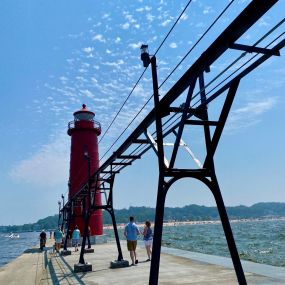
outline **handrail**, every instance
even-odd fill
[[[101,132],[101,124],[97,121],[93,120],[89,120],[87,121],[86,122],[92,122],[93,124],[94,129],[96,129],[100,134]],[[75,124],[79,122],[80,122],[80,121],[76,120],[72,120],[74,121],[70,121],[68,124],[68,131],[73,129],[75,128]],[[82,121],[83,122],[85,122],[85,121]]]

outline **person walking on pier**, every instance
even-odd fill
[[[80,235],[80,231],[77,225],[76,225],[74,230],[72,234],[72,239],[73,245],[75,249],[75,251],[78,251],[78,247]]]
[[[146,252],[147,250],[148,259],[145,261],[150,261],[152,252],[152,245],[153,235],[151,227],[151,225],[150,221],[147,220],[145,223],[145,225],[143,233],[143,239],[145,244]]]
[[[88,249],[92,248],[91,247],[91,243],[90,239],[91,233],[91,229],[89,225],[88,228],[88,232],[87,237]]]
[[[46,235],[45,230],[42,230],[40,234],[40,249],[43,250],[46,244]]]
[[[61,247],[62,242],[63,234],[59,226],[58,228],[54,233],[55,244],[55,248],[56,252],[60,252],[59,251]]]
[[[139,263],[138,262],[136,251],[137,241],[137,237],[140,233],[140,231],[137,225],[135,224],[133,215],[132,217],[131,215],[129,218],[129,223],[125,226],[124,235],[126,237],[127,241],[127,245],[128,251],[130,252],[130,256],[132,261],[131,267]]]

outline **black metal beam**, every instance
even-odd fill
[[[100,171],[100,173],[105,174],[110,174],[110,175],[119,173],[121,171],[116,171],[112,170],[108,171],[109,170],[104,170]]]
[[[244,70],[234,78],[223,86],[217,91],[212,95],[206,99],[205,103],[200,105],[198,108],[202,107],[210,103],[211,102],[228,89],[233,82],[233,81],[240,80],[264,62],[272,56],[270,55],[264,55],[259,58],[253,63]],[[273,50],[281,50],[285,45],[285,39],[283,40],[282,40],[271,49]]]
[[[143,144],[147,144],[150,142],[148,140],[144,139],[133,139],[132,143]]]
[[[160,101],[160,106],[162,110],[167,110],[172,102],[174,102],[189,85],[189,79],[194,75],[198,75],[219,58],[229,47],[232,44],[237,40],[279,0],[253,0],[226,29],[207,49],[173,86]],[[106,160],[98,170],[100,172],[111,164],[117,157],[125,152],[133,142],[136,139],[155,121],[155,109],[152,109],[150,112],[119,148]]]
[[[124,153],[132,143],[135,137],[141,135],[148,124],[152,124],[153,109],[147,116],[126,140],[117,151],[113,153],[113,155],[109,157],[109,159],[105,161],[103,165],[93,174],[93,176],[99,173],[106,174],[110,174],[110,175],[115,172],[106,171],[104,169],[110,166],[110,163],[120,156],[119,153]],[[199,105],[196,109],[197,110],[204,108],[210,103],[227,90],[228,90],[233,82],[237,80],[240,80],[247,75],[264,62],[272,56],[270,55],[264,55],[259,58],[230,81],[224,85],[212,95]],[[285,47],[285,40],[282,40],[271,49],[278,51]],[[180,125],[178,123],[171,128],[162,135],[165,137],[168,135]],[[82,188],[75,194],[71,198],[73,201],[79,193],[81,193],[82,189],[87,186],[84,184]],[[147,152],[152,146],[148,146],[140,155],[140,156]],[[72,201],[68,201],[64,207],[70,207]],[[170,93],[168,92],[163,99],[167,96],[170,96]],[[194,115],[189,113],[188,118]],[[115,173],[120,173],[117,170]],[[161,99],[160,105],[162,101]]]
[[[231,45],[230,46],[231,50],[232,49],[244,51],[251,53],[259,53],[274,56],[280,56],[280,52],[275,50],[263,48],[252,46],[245,45],[241,44],[237,44],[235,43]]]
[[[219,124],[215,130],[210,147],[210,152],[208,152],[206,158],[205,157],[204,167],[209,167],[210,162],[214,156],[217,147],[221,136],[229,113],[238,87],[240,81],[236,80],[230,86],[226,99],[221,112],[219,120]]]
[[[204,169],[205,168],[201,169],[170,169],[165,171],[165,177],[191,177],[195,178],[200,177],[206,177],[211,175],[211,173],[209,169]]]
[[[236,82],[271,56],[277,54],[280,46],[284,47],[284,40],[280,42],[281,45],[270,50],[264,49],[238,46],[235,42],[246,31],[278,1],[276,0],[253,0],[213,43],[209,47],[195,62],[173,86],[151,111],[118,149],[117,151],[112,154],[92,176],[93,177],[102,173],[109,175],[120,172],[113,170],[106,171],[107,168],[115,164],[116,159],[121,158],[127,149],[134,143],[145,144],[149,141],[138,139],[155,120],[157,124],[157,113],[159,109],[159,119],[171,109],[170,105],[189,87],[192,79],[200,76],[204,71],[208,70],[210,65],[216,61],[225,51],[231,47],[247,48],[249,52],[258,52],[264,54],[263,56],[243,71],[235,78]],[[156,227],[155,231],[162,234],[162,226],[166,186],[164,177],[178,177],[181,175],[199,178],[215,174],[207,169],[203,169],[196,172],[193,170],[173,169],[169,170],[163,169],[163,173],[160,173],[159,177],[158,196],[156,214]],[[222,93],[230,88],[233,93],[232,80],[230,85],[226,84],[217,92],[208,98],[204,98],[201,105],[192,112],[188,105],[184,110],[183,116],[188,119],[182,121],[183,124],[193,115],[204,108]],[[158,253],[160,253],[161,237],[154,240],[154,250],[156,258],[153,259],[151,269],[150,284],[157,284],[158,277],[159,261]],[[220,117],[219,121],[221,122],[216,129],[213,141],[210,145],[211,150],[206,152],[213,157],[217,145],[226,119]],[[86,184],[70,199],[84,198],[83,190]],[[161,136],[159,141],[175,128],[171,127],[171,130],[157,132],[157,136]],[[204,167],[210,161],[206,156]],[[236,269],[237,275],[242,275],[242,267],[241,272]],[[242,279],[239,279],[240,284],[246,284]],[[205,121],[211,122],[204,118],[200,118],[197,114],[197,117]],[[160,150],[160,159],[163,157]],[[203,123],[205,127],[211,124],[207,124]],[[144,150],[140,156],[147,151]],[[174,164],[174,157],[171,162]],[[151,145],[145,147],[149,149]],[[152,265],[157,261],[157,265]],[[125,164],[120,170],[126,166]],[[116,223],[113,221],[115,227]]]
[[[211,146],[210,148],[211,142],[211,135],[210,128],[208,125],[204,125],[204,137],[205,141],[206,151],[207,154],[211,154]],[[202,104],[205,104],[206,98],[206,94],[204,78],[204,73],[201,73],[199,77],[199,86],[201,91],[200,95]],[[209,119],[208,112],[208,107],[206,104],[204,107],[200,109],[201,111],[201,116],[204,120],[208,120]]]
[[[190,105],[192,98],[193,93],[196,83],[198,76],[194,77],[194,75],[191,79],[189,88],[186,100],[184,106],[184,110],[182,114],[175,141],[174,145],[170,162],[169,167],[171,168],[174,166],[180,142],[184,128],[185,124],[184,124],[187,118],[188,113],[187,111],[190,106]]]
[[[129,159],[136,160],[134,159],[139,159],[142,157],[139,155],[119,155],[118,158],[121,159]]]
[[[110,164],[114,166],[123,165],[130,165],[133,163],[129,162],[113,162]]]
[[[185,124],[192,125],[198,125],[202,126],[206,125],[211,126],[216,126],[220,123],[218,121],[200,120],[187,120],[186,119]]]
[[[184,112],[184,111],[183,107],[169,107],[169,112],[180,113]],[[191,108],[191,107],[187,109],[186,112],[189,113],[194,113],[192,112],[196,110],[195,108]]]
[[[263,55],[240,73],[230,81],[223,86],[219,89],[212,95],[210,96],[206,99],[195,109],[193,109],[193,113],[192,114],[190,113],[188,114],[188,118],[192,117],[190,116],[195,116],[194,112],[196,113],[200,108],[201,112],[210,103],[230,88],[230,87],[234,82],[235,81],[239,81],[268,59],[272,56],[268,55]],[[280,50],[285,47],[285,40],[282,40],[271,49],[275,50]],[[179,125],[179,123],[177,123],[170,128],[166,131],[164,132],[163,136],[165,137],[167,136],[175,130]],[[149,147],[145,149],[143,153],[147,152],[151,147]]]

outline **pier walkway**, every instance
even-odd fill
[[[110,261],[116,259],[117,250],[114,242],[94,245],[95,252],[84,255],[85,261],[92,264],[92,272],[78,273],[73,272],[74,265],[79,261],[79,252],[72,251],[72,255],[68,256],[54,255],[51,245],[44,252],[40,252],[38,248],[28,250],[23,254],[12,262],[0,269],[0,284],[11,285],[17,284],[26,285],[38,284],[42,285],[61,284],[82,284],[95,285],[116,284],[120,285],[141,284],[148,284],[150,262],[145,262],[146,258],[146,252],[142,244],[138,246],[138,256],[139,262],[137,266],[117,269],[110,269]],[[198,285],[207,284],[227,285],[238,284],[235,273],[233,269],[231,259],[190,252],[168,248],[162,248],[159,284],[169,285],[184,284],[193,284]],[[266,285],[285,284],[285,268],[276,267],[248,262],[243,262],[243,264],[248,284],[259,284]],[[127,251],[125,242],[122,242],[123,255],[126,260],[130,260],[129,255]]]

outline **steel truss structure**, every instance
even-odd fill
[[[81,203],[88,197],[90,202],[88,209],[83,209],[82,214],[85,218],[85,229],[79,262],[84,263],[83,257],[89,217],[91,212],[99,209],[103,209],[109,212],[111,216],[118,250],[118,261],[123,260],[122,252],[119,239],[113,205],[113,187],[116,174],[120,173],[123,169],[142,157],[148,150],[153,149],[157,155],[159,172],[152,257],[150,271],[149,284],[154,285],[158,284],[163,223],[165,201],[168,189],[178,180],[187,177],[199,180],[207,186],[214,196],[239,284],[247,284],[224,203],[215,171],[214,156],[241,80],[252,71],[272,56],[280,56],[280,50],[285,46],[285,39],[278,38],[274,42],[274,46],[270,48],[244,45],[235,42],[275,4],[278,0],[253,0],[220,35],[172,87],[160,101],[155,56],[150,58],[153,82],[153,89],[154,107],[139,125],[125,141],[102,165],[95,173],[91,173],[88,180],[74,196],[70,198],[61,210],[69,229],[69,222],[73,215],[73,205]],[[210,95],[206,93],[206,87],[203,73],[210,71],[210,66],[229,49],[235,49],[246,52],[258,54],[251,63],[232,79],[223,84],[220,88]],[[184,128],[199,125],[203,130],[206,155],[203,162],[198,161],[182,139]],[[175,167],[178,150],[181,145],[185,147],[196,163],[198,167],[183,169]],[[218,119],[211,120],[207,106],[221,95],[225,95]],[[170,134],[175,137],[169,162],[165,156],[165,140]],[[94,204],[96,194],[99,190],[106,198],[105,204],[99,206]],[[187,90],[186,101],[179,106],[172,106],[173,102]],[[166,127],[165,122],[174,114],[179,115],[179,120]],[[193,100],[198,97],[193,95],[195,87],[199,89],[199,102],[193,108]],[[149,129],[154,124],[156,131],[150,134]]]

